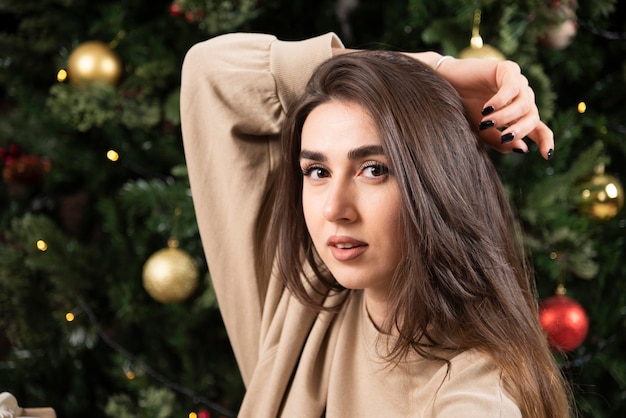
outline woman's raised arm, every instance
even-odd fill
[[[271,315],[274,293],[270,294],[270,285],[265,277],[257,277],[258,253],[256,230],[258,219],[267,196],[273,173],[280,159],[278,142],[282,121],[291,102],[301,93],[317,65],[331,56],[331,48],[342,45],[332,33],[300,42],[281,41],[270,35],[237,33],[217,37],[193,46],[186,55],[182,70],[181,93],[181,118],[184,149],[197,221],[208,266],[226,328],[244,380],[248,382],[255,367],[267,317]]]

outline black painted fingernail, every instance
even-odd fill
[[[517,148],[513,148],[512,151],[519,154],[526,154],[527,151],[522,150],[524,149]]]
[[[488,106],[481,110],[482,115],[485,116],[490,114],[494,112],[495,110],[496,109],[492,106]]]
[[[501,136],[501,143],[503,144],[511,142],[514,138],[515,137],[514,133],[510,132]]]
[[[553,149],[549,149],[547,153],[548,160],[551,160],[552,159],[554,154],[554,150]]]
[[[495,126],[495,122],[492,120],[488,120],[486,121],[480,122],[479,127],[480,130],[483,130],[494,127]]]

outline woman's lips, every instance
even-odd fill
[[[366,243],[349,237],[341,236],[333,236],[328,239],[327,243],[334,258],[339,261],[347,261],[354,260],[366,251],[368,247]]]

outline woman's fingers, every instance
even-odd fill
[[[485,105],[485,109],[491,107],[495,109],[502,109],[517,99],[524,91],[528,90],[532,91],[529,86],[528,80],[521,72],[519,65],[511,61],[501,61],[496,63],[495,76],[495,80],[497,91],[489,100]],[[534,95],[530,102],[534,104]]]
[[[506,153],[514,151],[521,152],[528,152],[528,138],[536,143],[543,157],[548,159],[554,154],[554,141],[552,132],[540,119],[533,91],[517,63],[510,61],[489,61],[472,59],[448,60],[438,70],[460,93],[471,119],[478,130],[480,138],[484,143],[500,152]]]
[[[546,125],[542,122],[539,122],[535,129],[527,135],[528,137],[536,143],[542,156],[546,159],[550,160],[553,156],[555,147],[553,131]]]
[[[542,156],[547,159],[551,158],[554,153],[554,142],[553,133],[540,119],[538,110],[535,103],[535,96],[533,90],[529,87],[528,80],[522,75],[518,65],[509,61],[499,63],[496,75],[497,82],[500,87],[498,91],[485,105],[486,112],[481,120],[481,126],[490,132],[481,133],[481,137],[492,146],[501,152],[509,152],[515,150],[519,152],[528,152],[528,147],[523,138],[529,138],[536,143]]]
[[[517,130],[515,124],[510,128],[515,132],[520,132],[512,140],[503,143],[502,138],[505,134],[497,129],[493,128],[480,132],[481,139],[488,145],[502,153],[517,152],[524,153],[528,152],[528,139],[536,144],[542,157],[548,160],[554,155],[554,138],[552,130],[543,123],[539,121],[530,131],[524,128]],[[521,120],[520,124],[525,124]]]

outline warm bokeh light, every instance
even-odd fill
[[[616,199],[619,195],[618,187],[613,183],[606,184],[605,191],[608,197],[612,199]]]
[[[136,376],[134,372],[130,370],[128,371],[126,371],[125,374],[128,380],[132,380],[135,379]]]
[[[114,150],[109,150],[107,153],[107,158],[111,161],[115,162],[118,161],[119,157],[119,154]]]
[[[586,103],[581,101],[581,102],[578,103],[578,112],[581,113],[581,114],[586,112],[587,107]]]
[[[64,69],[60,69],[57,74],[57,80],[60,82],[64,82],[67,78],[68,74],[66,70]]]
[[[67,322],[71,322],[75,319],[75,315],[71,312],[68,312],[65,316]]]
[[[43,240],[38,240],[36,244],[37,248],[41,251],[45,251],[49,248],[48,247],[47,243]]]
[[[188,416],[190,418],[197,418],[198,416],[196,412],[190,412]]]

